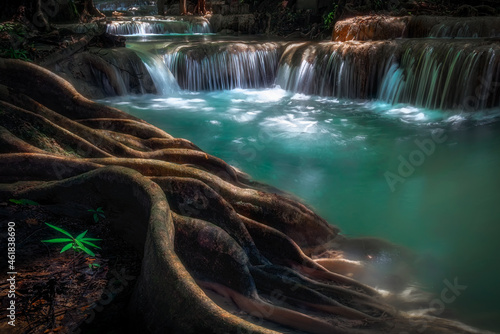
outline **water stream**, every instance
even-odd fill
[[[500,274],[497,257],[500,211],[498,192],[500,188],[500,107],[498,87],[499,75],[498,45],[486,42],[462,47],[461,41],[444,44],[435,40],[399,41],[363,43],[303,43],[251,40],[232,41],[212,36],[143,39],[143,35],[129,43],[129,47],[139,52],[162,94],[114,97],[102,101],[143,119],[178,137],[187,138],[206,151],[249,173],[254,179],[268,183],[298,196],[348,236],[375,236],[406,246],[417,253],[418,259],[413,265],[418,268],[420,287],[440,295],[446,280],[468,286],[452,304],[445,304],[446,311],[469,324],[488,329],[500,330],[497,278]]]

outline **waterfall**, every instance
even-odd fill
[[[142,60],[154,83],[157,93],[164,96],[174,93],[178,92],[180,89],[175,78],[172,74],[170,70],[166,66],[163,61],[161,57],[153,50],[146,50],[142,49],[140,44],[133,44],[128,47],[135,51]]]
[[[197,41],[188,43],[176,41],[158,43],[151,46],[152,51],[132,47],[142,59],[160,94],[168,94],[181,89],[197,91],[227,90],[237,88],[267,88],[276,85],[291,92],[351,99],[379,99],[393,104],[404,103],[432,109],[480,110],[500,106],[500,45],[493,40],[471,39],[444,40],[439,39],[399,39],[401,40],[362,42],[357,41],[341,42],[298,42],[278,43],[210,41]]]
[[[155,85],[158,94],[165,96],[179,91],[180,89],[175,79],[169,69],[165,66],[163,62],[159,56],[150,55],[146,55],[143,59],[145,65]]]
[[[440,24],[433,27],[430,32],[430,37],[444,38],[449,37],[459,37],[457,38],[472,37],[476,38],[480,35],[477,31],[473,31],[467,23],[468,22],[456,22],[454,25]]]
[[[107,24],[106,32],[113,35],[148,35],[155,34],[153,35],[176,34],[191,34],[210,33],[211,31],[209,23],[205,20],[193,20],[189,21],[173,20],[140,20],[142,21],[134,20],[129,21],[113,21]]]
[[[177,80],[181,88],[193,91],[206,90],[221,90],[239,88],[257,88],[270,87],[274,82],[280,54],[278,43],[223,43],[215,44],[182,45],[168,49],[164,56],[164,61]]]
[[[456,18],[444,17],[440,19],[434,19],[435,23],[427,26],[431,28],[427,36],[438,38],[479,38],[500,37],[500,18],[496,17],[476,18],[478,17],[466,18]]]
[[[393,42],[382,42],[362,43],[356,42],[330,43],[306,43],[292,44],[287,47],[281,59],[277,78],[275,83],[285,89],[300,93],[358,99],[371,98],[376,95],[384,75],[394,61],[394,55],[397,50],[397,44]]]
[[[426,41],[408,41],[403,43],[402,47],[404,51],[399,66],[392,66],[385,76],[380,93],[380,98],[391,103],[408,103],[418,106],[434,109],[451,109],[476,110],[500,106],[500,59],[498,55],[500,51],[500,46],[493,42],[444,42],[437,40],[428,40]]]
[[[492,41],[470,40],[445,41],[428,39],[429,40],[408,40],[367,42],[319,43],[297,43],[288,45],[280,61],[276,84],[287,90],[308,94],[355,99],[379,98],[390,103],[407,103],[417,106],[435,109],[471,109],[476,110],[500,106],[500,45]]]

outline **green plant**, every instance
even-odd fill
[[[61,249],[60,254],[72,248],[75,253],[84,252],[91,256],[96,256],[85,244],[92,247],[100,249],[100,247],[89,241],[97,241],[102,239],[88,238],[84,238],[88,230],[81,233],[75,238],[68,232],[61,228],[55,226],[48,223],[44,223],[48,226],[67,236],[69,238],[56,238],[48,240],[42,240],[42,242],[51,243],[62,243],[69,242]]]
[[[28,199],[9,199],[9,201],[15,204],[24,205],[32,205],[36,206],[40,204],[36,202]]]
[[[98,208],[94,210],[95,209],[90,209],[87,211],[92,212],[93,212],[93,218],[96,223],[98,222],[100,218],[106,218],[103,211],[102,207],[98,207]]]
[[[101,267],[99,264],[95,263],[89,263],[89,268],[92,269],[96,269]]]
[[[10,35],[15,34],[21,37],[25,37],[27,33],[25,26],[23,24],[10,22],[5,22],[0,24],[0,33],[4,32],[10,34]]]
[[[4,32],[11,33],[15,31],[16,29],[16,25],[14,23],[6,22],[1,24],[0,25],[0,32]]]
[[[26,61],[32,61],[29,57],[28,55],[28,51],[23,49],[15,49],[12,47],[5,49],[0,49],[0,55],[3,57],[7,58],[18,59]]]
[[[331,28],[333,25],[338,7],[338,6],[336,3],[333,8],[333,10],[328,13],[323,15],[323,23],[325,28]]]

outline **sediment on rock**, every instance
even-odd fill
[[[400,38],[425,38],[429,37],[440,38],[491,38],[500,37],[500,17],[493,16],[469,17],[429,16],[425,15],[409,16],[367,15],[363,16],[357,16],[340,20],[335,24],[332,35],[332,41],[336,41],[341,42],[351,40],[364,41],[373,40],[382,40]]]

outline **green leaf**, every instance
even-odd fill
[[[100,247],[84,239],[80,241],[84,242],[83,243],[87,244],[96,248],[99,248],[100,250]]]
[[[95,213],[94,215],[93,213],[93,218],[96,223],[97,223],[99,219],[97,213]]]
[[[95,254],[89,249],[82,244],[80,247],[81,247],[81,251],[82,250],[86,253],[94,257],[95,257]]]
[[[68,244],[61,249],[60,253],[62,253],[70,249],[71,247],[72,249],[73,243],[70,243]]]
[[[26,205],[38,205],[40,204],[36,202],[28,199],[18,199],[20,200],[14,199],[9,199],[9,201],[15,204]]]
[[[85,247],[81,241],[76,239],[74,240],[79,247]]]
[[[86,210],[90,212],[94,212],[96,210],[90,209]]]
[[[104,213],[103,209],[104,208],[100,207],[99,208],[98,207],[96,211],[99,212]]]
[[[88,240],[93,241],[99,241],[103,239],[93,238],[84,238],[84,240],[90,241]]]
[[[54,226],[48,223],[45,223],[45,224],[54,229],[68,236],[73,239],[72,235],[70,234],[66,231],[61,228]]]
[[[76,240],[81,240],[85,235],[88,231],[87,229],[86,231],[85,231],[76,237]]]
[[[42,242],[51,243],[55,243],[68,242],[72,242],[73,240],[74,239],[64,238],[54,238],[56,239],[42,240]]]

